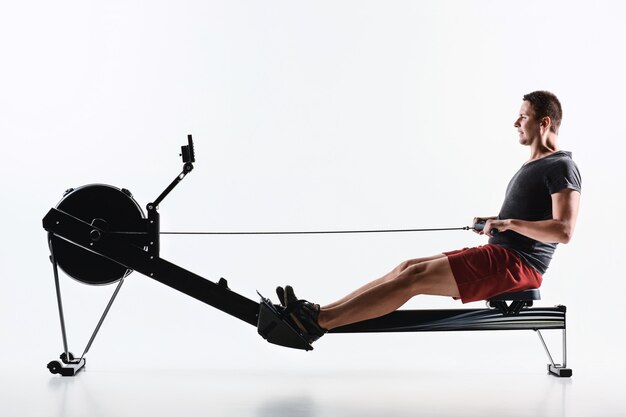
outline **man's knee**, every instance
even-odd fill
[[[429,260],[429,258],[414,258],[416,259],[411,259],[404,261],[398,265],[395,269],[395,271],[400,272],[406,271],[406,270]]]
[[[448,264],[449,263],[439,260],[433,260],[435,261],[423,262],[411,265],[402,273],[397,278],[397,284],[404,290],[410,292],[415,295],[420,294],[433,294],[448,293],[457,287]]]
[[[401,262],[394,270],[397,272],[402,272],[404,271],[413,264],[415,260],[408,260]]]
[[[397,285],[403,287],[407,289],[415,289],[420,287],[427,280],[428,270],[428,265],[422,262],[417,263],[413,263],[406,265],[401,274],[398,275],[395,280]]]

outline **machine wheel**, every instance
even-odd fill
[[[57,374],[61,372],[62,366],[58,361],[52,361],[48,363],[47,367],[52,374]]]

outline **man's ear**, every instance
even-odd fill
[[[551,125],[551,120],[549,116],[546,116],[542,118],[540,122],[540,126],[545,129],[549,129]]]

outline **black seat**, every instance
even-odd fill
[[[539,289],[531,289],[517,292],[506,293],[495,296],[489,299],[488,301],[527,301],[540,300],[541,298]]]

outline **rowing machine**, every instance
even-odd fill
[[[193,169],[195,154],[191,134],[187,144],[181,147],[183,170],[152,203],[147,204],[147,217],[128,190],[102,184],[92,184],[68,190],[56,207],[49,210],[43,220],[43,227],[47,231],[64,349],[59,360],[53,360],[47,365],[50,372],[64,376],[74,376],[85,367],[87,354],[126,277],[135,271],[199,300],[256,327],[259,334],[270,343],[303,350],[312,350],[312,347],[284,314],[282,307],[261,296],[260,304],[231,290],[223,277],[215,283],[161,258],[159,241],[160,233],[159,204]],[[331,330],[332,333],[498,330],[533,330],[537,332],[550,359],[548,369],[551,374],[563,377],[571,376],[571,370],[566,367],[565,307],[532,308],[533,301],[540,299],[538,289],[525,292],[505,295],[489,300],[487,309],[415,310],[401,310],[382,317]],[[88,285],[118,284],[81,356],[77,358],[69,351],[58,272],[59,268],[72,278]],[[563,365],[554,363],[540,330],[563,330]]]

